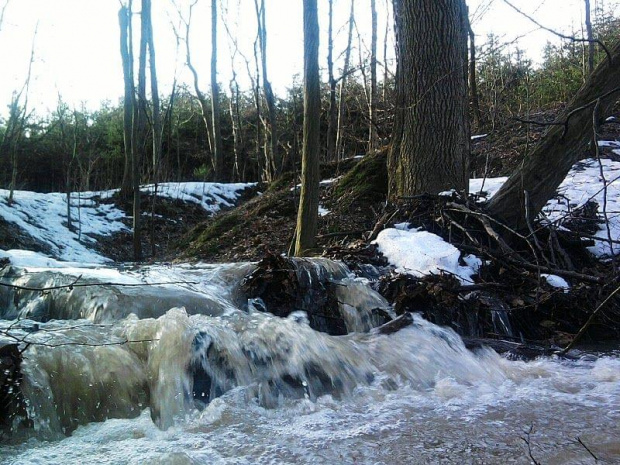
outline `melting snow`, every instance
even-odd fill
[[[374,243],[378,245],[380,251],[396,269],[400,273],[406,273],[419,277],[430,274],[448,273],[454,275],[463,283],[473,283],[471,277],[476,274],[481,264],[480,258],[470,255],[463,257],[464,265],[458,263],[461,256],[460,251],[437,235],[424,231],[389,228],[381,232]]]
[[[127,219],[126,214],[111,203],[101,203],[102,199],[110,198],[116,191],[73,193],[71,197],[71,214],[74,231],[69,230],[67,226],[67,199],[65,193],[38,193],[27,191],[14,191],[13,204],[8,204],[9,191],[0,189],[0,216],[5,220],[18,226],[33,238],[47,245],[53,257],[66,262],[95,263],[104,263],[112,261],[93,250],[96,240],[93,236],[108,236],[118,232],[131,230],[120,220]],[[164,183],[158,186],[158,195],[200,204],[207,212],[214,213],[225,207],[231,207],[243,190],[256,184],[221,184],[193,182],[189,183]],[[38,267],[44,260],[51,264],[55,260],[16,251],[11,251],[11,258]],[[146,192],[152,190],[152,186],[145,186],[142,190]]]

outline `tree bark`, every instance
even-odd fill
[[[467,88],[467,46],[466,7],[463,0],[394,0],[395,31],[397,44],[396,101],[395,123],[391,148],[388,159],[389,173],[389,194],[391,198],[426,193],[435,194],[452,188],[467,192],[468,183],[469,132]]]
[[[599,115],[608,114],[620,94],[620,40],[610,50],[612,61],[605,60],[598,65],[570,103],[565,111],[557,120],[558,125],[551,126],[520,167],[515,171],[501,188],[491,199],[487,207],[490,214],[501,220],[511,228],[524,230],[527,226],[526,211],[530,220],[536,217],[549,199],[554,195],[556,190],[576,161],[585,156],[588,143],[592,140],[593,128],[593,118],[592,111],[599,101]],[[526,191],[529,204],[525,205]]]
[[[318,60],[319,38],[319,30],[317,6],[317,0],[303,0],[304,16],[304,119],[302,165],[302,184],[297,222],[295,255],[302,256],[316,246],[316,239],[318,216],[320,127],[320,81]]]
[[[211,5],[211,35],[212,39],[211,56],[211,106],[212,110],[213,148],[213,158],[214,176],[216,182],[224,182],[223,152],[221,132],[221,114],[219,90],[219,86],[217,80],[217,2],[220,0],[212,0]]]

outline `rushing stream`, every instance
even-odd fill
[[[353,279],[341,264],[325,261],[299,262],[297,272],[311,279],[323,274],[336,284],[338,304],[349,335],[331,336],[311,328],[306,314],[298,311],[283,319],[261,311],[263,302],[246,299],[240,289],[241,281],[255,266],[248,264],[168,267],[157,266],[121,271],[110,269],[40,269],[4,268],[2,280],[28,289],[0,289],[0,343],[23,342],[22,390],[31,424],[15,426],[11,437],[0,443],[0,463],[23,464],[221,464],[375,463],[398,464],[425,463],[531,463],[530,456],[543,463],[594,463],[593,453],[603,463],[620,463],[620,358],[611,351],[605,355],[583,354],[573,360],[547,358],[529,362],[508,361],[489,349],[467,350],[458,335],[415,316],[412,323],[395,332],[379,331],[372,309],[380,308],[389,313],[386,302],[361,281]],[[41,293],[33,288],[67,286]]]

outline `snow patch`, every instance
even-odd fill
[[[570,287],[569,283],[563,278],[559,276],[551,274],[540,274],[547,282],[552,287],[560,289],[564,289],[564,292],[567,292]]]
[[[465,266],[460,265],[459,261],[461,254],[457,248],[446,242],[440,237],[429,232],[412,230],[408,231],[392,228],[388,228],[381,232],[374,243],[378,245],[379,250],[396,269],[400,273],[406,273],[418,277],[431,274],[448,273],[454,275],[463,283],[473,283],[472,276],[477,273],[482,263],[477,257],[469,255],[463,258]]]

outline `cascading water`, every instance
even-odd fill
[[[414,316],[412,323],[397,331],[378,331],[377,309],[389,314],[386,302],[361,281],[353,279],[341,264],[325,261],[300,261],[295,264],[295,274],[310,281],[321,279],[329,285],[350,334],[335,337],[312,329],[307,312],[294,311],[284,318],[259,311],[264,303],[247,300],[240,290],[243,278],[255,268],[251,265],[148,267],[138,271],[92,270],[10,270],[2,280],[33,288],[76,283],[185,282],[173,285],[72,287],[45,292],[3,289],[4,319],[0,321],[1,344],[22,341],[22,390],[32,427],[16,426],[0,450],[1,463],[345,463],[528,463],[528,454],[520,437],[534,424],[530,439],[533,457],[545,463],[582,463],[592,457],[573,439],[578,436],[605,461],[620,460],[617,423],[620,418],[620,363],[617,356],[583,357],[577,361],[543,360],[528,363],[507,361],[490,350],[468,351],[455,333]],[[299,311],[313,304],[301,299]]]

